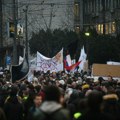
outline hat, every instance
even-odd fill
[[[3,72],[0,72],[0,75],[3,75]]]
[[[117,95],[115,94],[107,94],[109,95],[104,95],[103,98],[103,100],[118,100],[119,99]]]
[[[64,80],[60,80],[59,82],[62,86],[63,85],[65,84]]]
[[[99,82],[99,81],[97,77],[94,77],[94,81],[92,82],[97,83]]]
[[[82,90],[87,89],[89,89],[90,86],[87,84],[86,84],[82,86]]]
[[[118,79],[117,84],[120,83],[120,79],[119,81]]]

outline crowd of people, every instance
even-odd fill
[[[57,72],[50,73],[50,71],[46,72],[48,73],[40,72],[36,72],[35,71],[33,80],[29,83],[27,79],[21,81],[17,81],[14,83],[10,82],[10,77],[9,75],[7,76],[9,73],[3,73],[0,77],[0,120],[56,120],[120,120],[120,81],[118,80],[114,80],[110,75],[106,81],[102,77],[96,78],[87,77],[87,73],[85,72],[80,73],[80,72],[71,73],[67,73],[63,71],[55,73]]]

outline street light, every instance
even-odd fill
[[[90,36],[90,33],[89,32],[85,32],[85,36]]]

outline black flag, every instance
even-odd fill
[[[27,77],[29,70],[29,65],[28,60],[26,54],[24,56],[23,62],[19,65],[13,65],[11,68],[11,78],[13,83],[19,80],[23,80],[26,76]]]

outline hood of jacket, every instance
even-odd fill
[[[47,101],[43,102],[44,103],[40,106],[40,110],[42,110],[44,112],[49,114],[54,112],[57,111],[57,110],[62,108],[62,105],[56,102],[52,101]]]

